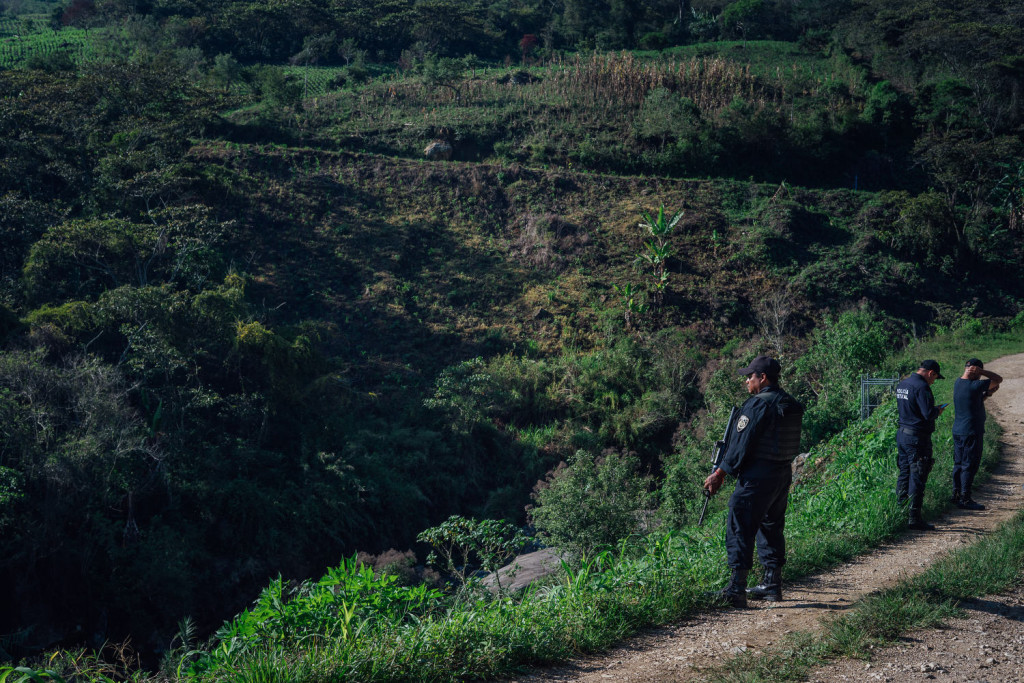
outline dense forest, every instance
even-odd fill
[[[185,615],[207,633],[250,602],[271,577],[305,578],[351,553],[417,550],[416,534],[454,514],[560,529],[554,489],[604,462],[627,468],[641,485],[634,500],[667,527],[691,523],[709,441],[741,388],[729,374],[756,352],[776,353],[787,366],[786,383],[808,404],[807,443],[835,432],[856,415],[856,379],[902,343],[931,329],[1000,324],[1024,311],[1024,154],[1024,4],[1007,0],[649,0],[386,0],[0,0],[0,584],[0,658],[12,660],[47,648],[131,639],[141,652],[160,652]],[[443,158],[423,158],[434,141]]]

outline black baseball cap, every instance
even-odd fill
[[[984,367],[983,363],[980,359],[974,358],[968,359],[965,364],[965,367],[976,366],[980,368]]]
[[[945,379],[941,373],[939,364],[937,361],[929,359],[930,360],[923,360],[919,366],[920,369],[935,371],[938,375],[938,379]]]
[[[754,358],[747,367],[739,370],[739,374],[744,375],[748,375],[752,373],[765,374],[771,379],[774,380],[778,378],[781,372],[781,367],[778,361],[766,355],[761,355]]]

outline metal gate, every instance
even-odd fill
[[[861,376],[861,402],[860,419],[863,420],[867,418],[875,408],[879,406],[886,396],[894,391],[899,381],[899,377],[884,378],[870,377],[866,374]]]

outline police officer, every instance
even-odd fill
[[[730,582],[718,595],[735,607],[746,607],[747,597],[777,601],[782,599],[781,569],[785,562],[784,521],[792,475],[791,462],[798,455],[804,407],[779,387],[780,363],[769,356],[758,356],[746,368],[740,369],[751,397],[744,403],[720,465],[705,481],[704,488],[712,495],[723,485],[726,473],[736,477],[736,487],[730,499],[726,538],[728,564],[732,572]],[[764,581],[755,588],[746,589],[748,573],[752,569],[755,540],[760,562],[764,569]]]
[[[952,431],[954,440],[953,501],[959,508],[969,510],[984,510],[985,506],[973,500],[971,493],[974,478],[980,464],[986,414],[983,400],[997,391],[1003,377],[993,372],[985,370],[982,360],[972,358],[966,361],[964,373],[954,381],[953,400],[955,413]]]
[[[925,485],[933,464],[931,435],[935,428],[935,421],[944,410],[944,406],[935,406],[931,386],[937,379],[944,379],[940,372],[940,365],[934,360],[924,360],[916,371],[899,383],[896,390],[899,428],[897,434],[898,459],[897,500],[902,504],[909,502],[908,528],[922,531],[933,530],[934,526],[924,521],[921,516],[921,510]]]

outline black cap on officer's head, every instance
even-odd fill
[[[965,364],[965,367],[975,366],[980,368],[984,368],[983,363],[980,359],[974,358],[968,359]]]
[[[935,371],[938,375],[938,379],[944,379],[944,377],[940,371],[940,367],[937,361],[931,359],[922,361],[919,367],[920,369],[927,370]]]
[[[753,359],[747,367],[740,370],[739,374],[744,375],[748,375],[752,373],[766,374],[769,379],[773,381],[777,380],[781,372],[781,367],[777,360],[765,355],[760,355]]]

